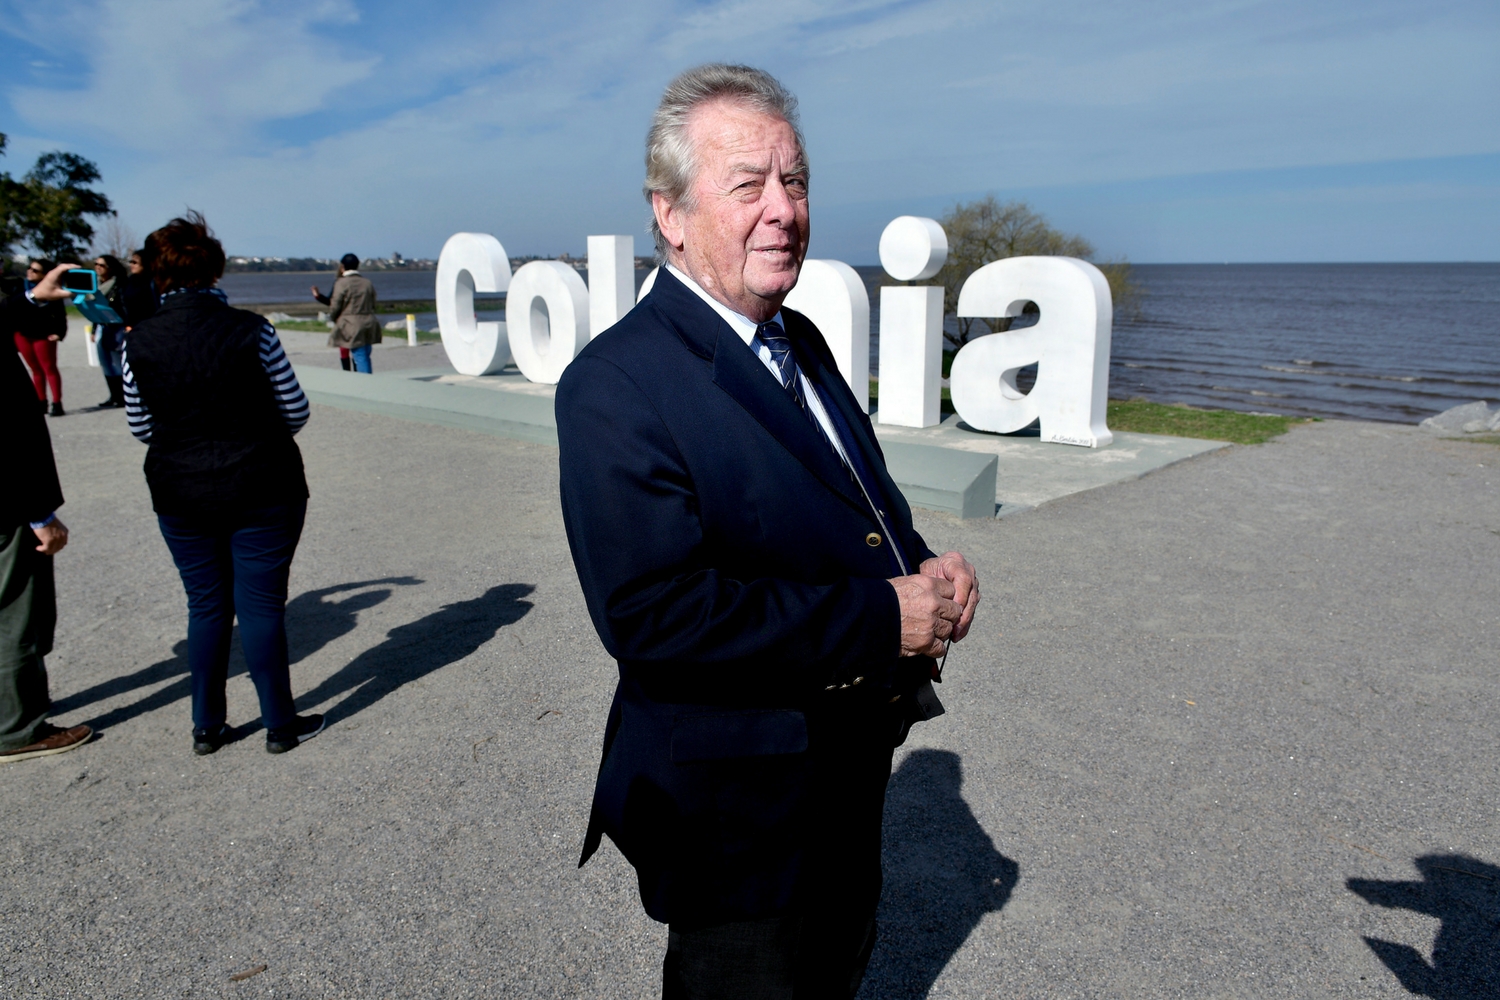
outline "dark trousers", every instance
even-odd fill
[[[855,908],[824,904],[812,912],[757,921],[730,923],[686,930],[669,929],[667,953],[663,965],[662,1000],[852,1000],[863,979],[876,938],[875,908],[871,905]]]
[[[160,529],[182,578],[189,607],[188,652],[192,682],[192,711],[194,728],[211,728],[227,721],[225,693],[232,626],[238,616],[243,653],[259,698],[263,726],[270,730],[287,725],[296,717],[289,677],[285,616],[289,569],[302,529],[307,505],[303,502],[204,519],[159,515]]]
[[[826,720],[809,720],[825,748],[811,774],[814,794],[799,902],[792,912],[775,918],[697,927],[670,925],[667,952],[663,966],[663,1000],[851,1000],[859,989],[876,940],[876,914],[881,891],[881,823],[898,720],[893,716],[864,724],[832,725]]]
[[[0,750],[14,750],[34,742],[34,732],[46,719],[51,705],[43,656],[51,651],[56,613],[52,558],[35,550],[39,540],[26,524],[0,526]]]

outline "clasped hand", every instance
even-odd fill
[[[959,552],[952,551],[922,562],[917,574],[889,579],[899,600],[901,619],[901,655],[938,657],[943,654],[946,642],[962,640],[969,630],[980,596],[974,567]]]
[[[69,533],[67,528],[60,519],[54,517],[51,522],[39,528],[32,529],[40,544],[36,546],[36,551],[49,556],[53,555],[60,551],[68,542]]]

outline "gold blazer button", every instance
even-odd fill
[[[865,536],[866,544],[871,547],[878,547],[881,543],[882,540],[880,534],[872,532]]]

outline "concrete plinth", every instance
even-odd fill
[[[357,375],[330,368],[297,365],[297,376],[311,401],[346,409],[379,413],[393,417],[477,431],[535,443],[557,444],[553,405],[555,387],[530,382],[518,373],[476,377],[460,375],[449,370],[408,370],[390,374]]]
[[[911,504],[963,518],[1006,516],[1070,494],[1138,477],[1199,454],[1227,447],[1224,442],[1116,432],[1112,445],[1091,449],[1044,443],[1037,438],[976,432],[950,417],[939,426],[919,429],[875,424],[892,475]],[[422,422],[477,431],[535,443],[557,444],[553,386],[530,382],[514,370],[486,376],[465,376],[444,368],[412,369],[361,376],[326,367],[298,363],[295,370],[313,402]]]
[[[1135,479],[1168,465],[1230,446],[1227,442],[1121,432],[1114,432],[1112,444],[1099,448],[1086,448],[1047,443],[1034,436],[992,434],[971,430],[951,415],[939,427],[918,429],[876,424],[877,436],[888,453],[893,445],[916,444],[997,459],[994,499],[999,516],[1036,506],[1061,497],[1113,483]]]

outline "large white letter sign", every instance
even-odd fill
[[[985,335],[964,345],[951,367],[951,399],[960,418],[975,429],[1002,433],[1022,429],[1039,418],[1042,440],[1098,448],[1113,441],[1105,422],[1113,306],[1107,280],[1093,264],[1075,258],[1035,256],[1002,259],[981,267],[968,278],[960,292],[956,315],[963,317],[990,318],[1020,315],[1026,301],[1036,302],[1041,314],[1037,324],[1022,330]],[[1031,392],[1022,395],[1016,385],[1017,370],[1034,363],[1039,367]]]
[[[624,317],[634,304],[634,240],[632,236],[611,235],[587,237],[589,310],[590,337],[595,337]]]
[[[891,221],[883,231],[879,245],[879,255],[883,266],[892,277],[902,281],[923,280],[936,275],[946,261],[948,246],[945,232],[939,223],[929,217],[901,216]]]
[[[458,373],[477,376],[499,372],[511,360],[504,323],[475,321],[473,298],[476,291],[489,293],[506,292],[511,280],[511,270],[504,247],[492,235],[475,233],[456,233],[447,240],[440,254],[436,277],[436,307],[442,343],[450,362]]]
[[[652,269],[644,280],[636,298],[637,303],[645,298],[645,297],[652,289],[661,268],[659,266]]]
[[[881,424],[926,428],[940,423],[943,328],[943,288],[935,286],[881,287],[880,343],[879,350],[880,369],[878,419]],[[936,220],[904,215],[892,221],[883,232],[879,246],[882,265],[897,280],[920,280],[936,274],[945,262],[948,250],[946,235]]]
[[[510,350],[522,374],[533,383],[556,384],[567,366],[589,341],[589,301],[588,290],[574,268],[558,261],[539,260],[527,263],[518,270],[511,280],[506,306],[506,320]]]
[[[828,344],[840,371],[863,409],[868,411],[869,393],[869,341],[870,337],[869,298],[862,280],[852,267],[840,261],[811,259],[804,261],[797,283],[785,300],[784,305],[804,314],[818,327]]]

